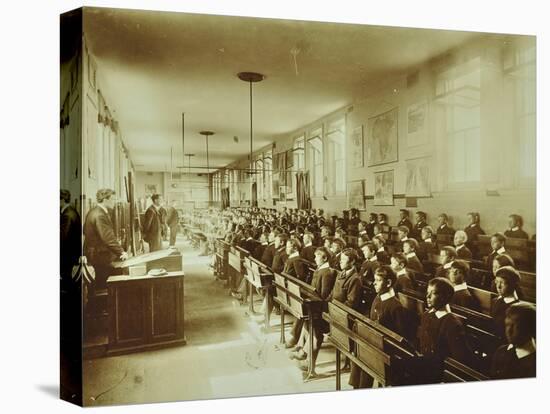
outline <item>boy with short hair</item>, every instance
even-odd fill
[[[440,256],[443,264],[436,269],[435,277],[439,277],[448,278],[448,272],[454,260],[456,259],[457,255],[456,251],[453,247],[449,246],[443,246],[440,251]]]
[[[429,281],[426,296],[427,303],[429,310],[422,314],[418,331],[419,345],[420,351],[428,365],[423,373],[427,375],[427,383],[440,382],[443,371],[443,362],[445,358],[450,357],[466,364],[471,360],[471,351],[468,345],[464,326],[459,318],[451,312],[449,304],[455,292],[450,281],[444,278],[437,277]]]
[[[396,274],[396,281],[394,285],[395,292],[401,292],[406,289],[409,290],[413,290],[415,286],[414,278],[411,274],[407,269],[407,259],[404,254],[400,253],[394,253],[391,258],[391,268]]]
[[[396,277],[392,269],[387,266],[381,266],[374,272],[374,288],[376,292],[376,296],[371,306],[369,317],[388,329],[410,340],[414,335],[414,328],[407,310],[403,307],[396,295],[394,288],[396,281]],[[369,374],[362,370],[355,364],[352,363],[349,384],[355,388],[370,388],[373,384],[373,379]]]
[[[419,245],[417,241],[412,238],[407,238],[403,243],[403,253],[407,260],[407,267],[415,272],[421,273],[425,272],[423,266],[416,254]]]
[[[465,260],[472,260],[472,253],[466,245],[468,238],[467,233],[462,230],[457,230],[454,235],[454,243],[458,258]]]
[[[491,246],[493,250],[487,257],[485,261],[486,267],[492,273],[492,267],[494,258],[499,255],[502,255],[506,253],[505,244],[505,240],[506,240],[505,236],[501,233],[496,232],[491,237]]]
[[[380,235],[376,235],[372,240],[377,250],[376,251],[377,260],[382,264],[389,264],[390,262],[390,258],[388,254],[385,249],[385,245],[386,241],[384,237]]]
[[[469,275],[470,268],[467,262],[462,260],[453,261],[449,270],[449,277],[454,289],[454,293],[451,304],[475,310],[479,310],[479,304],[469,291],[466,281]]]
[[[507,310],[505,316],[505,332],[508,345],[503,345],[496,350],[493,356],[490,373],[490,377],[494,379],[504,379],[536,377],[536,344],[535,340],[536,332],[536,311],[534,306],[524,302],[512,304]]]
[[[408,239],[409,229],[405,226],[401,226],[397,227],[397,233],[398,241],[395,245],[396,251],[402,252],[403,250],[403,242]]]
[[[504,325],[506,310],[514,303],[520,302],[517,293],[519,286],[520,275],[517,270],[510,266],[503,266],[497,270],[495,277],[495,283],[498,296],[492,300],[491,305],[490,313],[493,319],[494,325],[494,331],[496,335],[502,338],[504,337]]]

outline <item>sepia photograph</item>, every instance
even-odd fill
[[[60,15],[59,176],[60,210],[60,396],[65,401],[87,407],[358,390],[393,389],[439,384],[463,395],[468,385],[451,388],[451,384],[537,378],[537,219],[536,36],[502,32],[461,30],[101,7],[80,7]]]

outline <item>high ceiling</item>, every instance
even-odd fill
[[[266,76],[265,81],[253,85],[254,135],[254,148],[258,149],[273,141],[279,135],[293,131],[353,102],[354,98],[365,95],[385,78],[400,73],[479,35],[475,33],[374,26],[233,17],[163,12],[136,11],[115,9],[85,8],[84,30],[90,51],[96,57],[101,90],[119,124],[137,170],[150,171],[163,171],[170,167],[170,152],[173,147],[174,166],[182,166],[182,112],[185,112],[185,153],[195,153],[193,165],[206,165],[205,138],[197,133],[206,129],[217,132],[209,141],[210,167],[223,166],[248,154],[250,148],[249,133],[249,85],[236,77],[240,71],[260,72]]]

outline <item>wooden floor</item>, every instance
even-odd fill
[[[333,391],[335,387],[335,351],[329,347],[323,348],[319,356],[317,371],[322,378],[305,383],[295,362],[289,359],[287,351],[279,345],[279,328],[274,328],[266,335],[262,330],[262,316],[248,316],[248,306],[242,306],[228,294],[222,281],[216,281],[209,267],[211,257],[199,257],[197,251],[192,249],[183,237],[178,237],[177,247],[182,251],[185,275],[185,328],[187,339],[186,346],[119,356],[84,360],[84,404],[90,406],[220,398],[325,391]],[[347,389],[348,374],[342,374],[342,388]],[[280,316],[274,316],[272,321],[278,323]],[[256,310],[260,308],[259,301]]]

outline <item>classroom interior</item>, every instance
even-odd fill
[[[511,230],[510,214],[519,215],[527,240],[506,236],[505,245],[520,276],[525,302],[536,303],[536,40],[533,36],[145,11],[85,7],[61,16],[60,188],[71,193],[70,201],[83,222],[97,204],[96,193],[105,188],[114,190],[113,228],[116,239],[130,258],[116,262],[103,290],[92,288],[93,278],[82,277],[82,338],[81,395],[67,389],[67,399],[88,406],[205,399],[352,389],[347,358],[369,372],[378,386],[413,384],[396,380],[394,359],[411,354],[402,338],[370,325],[369,312],[359,314],[321,300],[317,316],[330,326],[316,360],[304,370],[285,345],[295,320],[304,317],[310,329],[314,329],[311,286],[253,257],[234,235],[253,218],[271,219],[301,241],[308,219],[344,230],[345,247],[359,250],[357,221],[369,222],[371,213],[386,215],[388,229],[382,231],[389,254],[398,251],[398,228],[405,209],[414,227],[417,212],[423,212],[433,232],[434,252],[421,258],[425,279],[417,277],[424,290],[418,295],[402,293],[400,300],[412,308],[423,307],[426,287],[441,262],[440,248],[454,243],[453,237],[436,238],[440,214],[447,214],[449,228],[467,229],[474,211],[483,230],[472,250],[471,273],[486,278],[492,271],[484,267],[491,252],[491,235]],[[489,328],[491,300],[498,296],[484,278],[479,287],[480,310],[461,314],[475,339],[479,367],[452,362],[445,366],[445,382],[488,380],[486,347],[500,345]],[[151,251],[142,231],[146,213],[158,193],[165,207],[173,205],[179,214],[174,241],[164,234],[159,251]],[[381,369],[364,361],[356,338],[360,323],[376,331],[383,345],[365,344],[388,357]],[[62,384],[71,389],[70,369],[62,367]],[[324,244],[320,226],[311,230],[318,245]],[[167,270],[170,277],[150,276],[158,267]],[[342,330],[337,319],[343,315],[350,327]],[[316,264],[309,261],[304,265],[312,275]],[[303,219],[301,231],[290,222]]]

